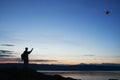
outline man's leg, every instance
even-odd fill
[[[26,60],[24,60],[24,69],[28,69],[28,61]]]

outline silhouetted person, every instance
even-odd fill
[[[24,62],[24,69],[28,69],[29,59],[28,55],[33,51],[33,47],[30,52],[29,50],[28,52],[28,48],[26,47],[24,52],[23,53],[22,55],[21,53],[21,58]]]

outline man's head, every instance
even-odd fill
[[[28,47],[27,48],[26,46],[25,51],[28,51]]]

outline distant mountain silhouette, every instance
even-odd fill
[[[120,71],[120,64],[86,64],[72,65],[55,65],[41,64],[31,64],[28,66],[32,69],[39,70],[69,70],[84,71],[96,71],[94,70],[99,71],[103,70],[106,71]],[[0,68],[4,68],[7,67],[5,68],[17,67],[22,69],[23,68],[23,64],[0,64]]]

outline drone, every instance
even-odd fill
[[[110,14],[110,11],[105,11],[105,14],[108,15]]]

